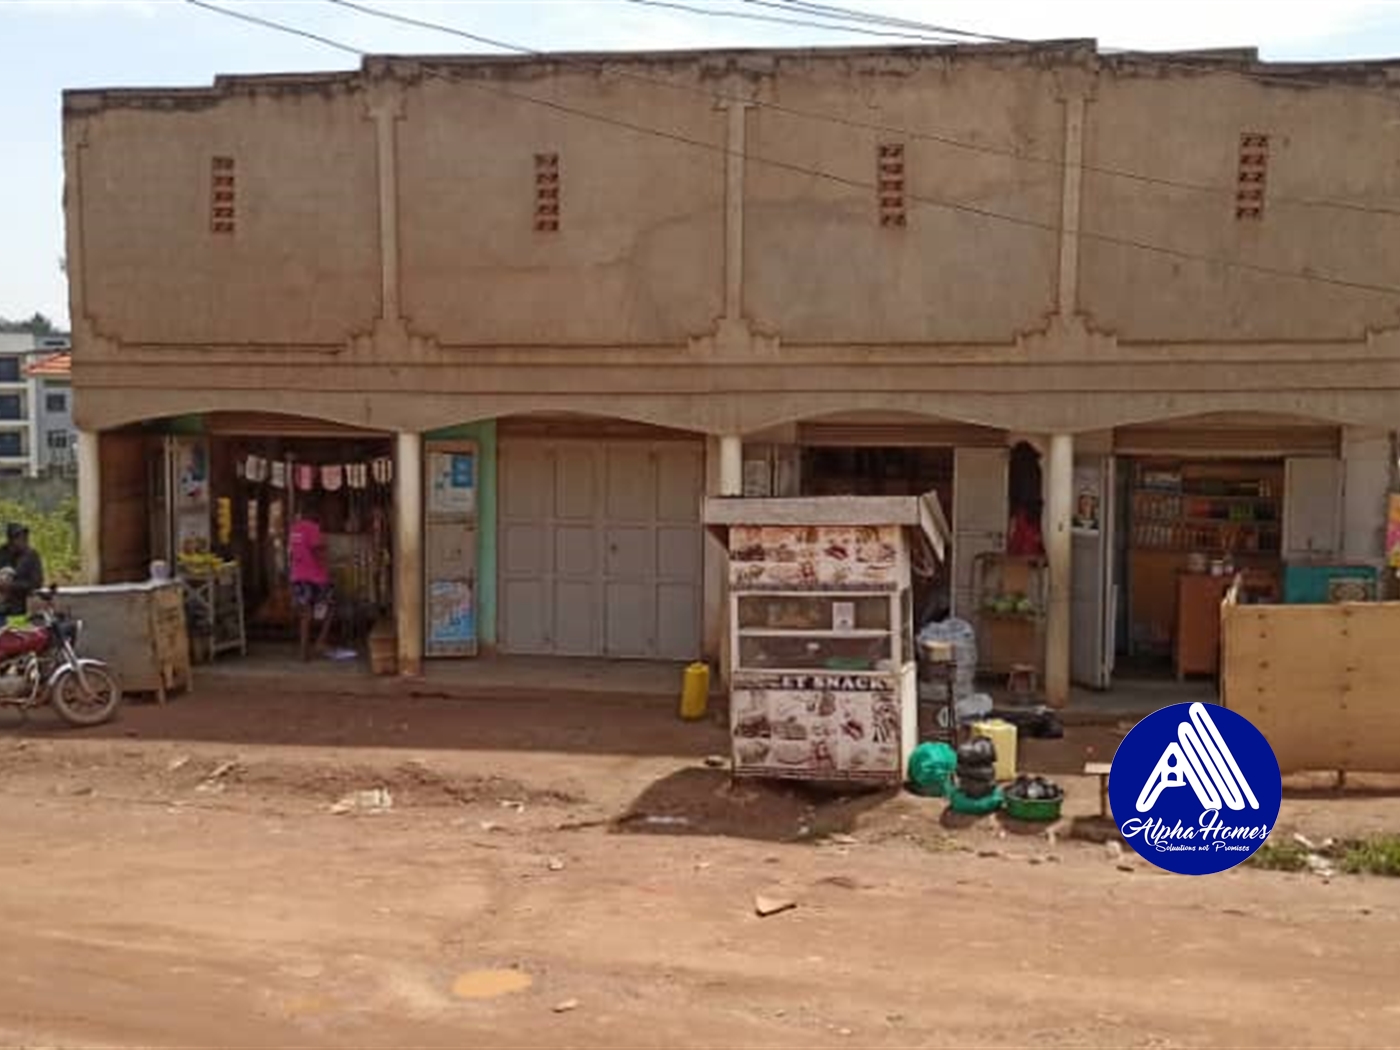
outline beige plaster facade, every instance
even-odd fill
[[[219,78],[211,88],[71,91],[64,98],[66,198],[77,424],[89,434],[156,417],[223,410],[290,413],[406,434],[540,410],[589,413],[730,437],[836,413],[911,413],[1043,436],[1053,484],[1067,485],[1073,435],[1205,413],[1264,413],[1389,431],[1400,400],[1400,202],[1396,179],[1400,63],[1270,67],[1245,54],[1165,58],[1100,55],[1091,41],[1038,46],[554,56],[543,58],[370,58],[354,73]],[[1263,219],[1237,219],[1235,197],[1241,134],[1271,138]],[[875,183],[878,146],[904,146],[907,224],[881,225]],[[557,233],[534,230],[535,159],[537,153],[558,154],[563,218]],[[211,157],[236,160],[236,233],[210,232]],[[1067,506],[1052,494],[1047,532],[1055,580],[1068,579]]]
[[[835,411],[906,410],[1001,427],[1074,432],[1193,413],[1250,409],[1389,427],[1400,377],[1400,296],[1237,269],[1097,239],[1099,234],[1202,256],[1400,288],[1395,209],[1392,66],[1270,68],[1224,58],[1192,70],[1156,60],[1100,57],[1089,44],[1016,48],[693,54],[515,59],[370,60],[355,74],[221,78],[211,89],[71,91],[65,99],[68,229],[80,426],[98,430],[153,416],[213,409],[283,410],[390,429],[421,429],[537,409],[591,411],[713,433],[742,432]],[[1233,198],[1239,134],[1272,136],[1263,221],[1237,221]],[[908,225],[885,228],[876,221],[875,148],[884,141],[906,146]],[[533,155],[559,153],[564,217],[559,233],[533,232]],[[209,232],[210,156],[237,159],[237,233]],[[1327,207],[1335,199],[1381,210]]]

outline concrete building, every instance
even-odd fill
[[[481,461],[473,551],[480,642],[503,651],[687,658],[719,651],[722,557],[697,524],[701,493],[862,490],[939,486],[956,531],[949,601],[960,612],[977,604],[976,556],[1005,547],[1011,449],[1023,442],[1038,452],[1049,570],[1045,686],[1058,703],[1073,679],[1104,686],[1118,654],[1158,646],[1174,595],[1136,613],[1132,589],[1162,588],[1196,548],[1379,564],[1400,382],[1400,203],[1391,156],[1400,62],[1270,66],[1251,53],[1111,57],[1083,41],[1027,46],[463,58],[370,58],[354,73],[219,77],[211,88],[77,90],[65,94],[66,201],[85,560],[106,579],[143,572],[152,543],[129,519],[148,508],[151,444],[182,430],[217,440],[271,435],[380,440],[393,456],[394,603],[401,668],[416,671],[424,654],[424,460],[440,442],[473,440]],[[1203,477],[1197,497],[1272,502],[1228,540],[1180,509],[1167,533],[1152,525],[1151,481]],[[1261,464],[1245,496],[1212,466]]]
[[[35,363],[68,348],[70,339],[65,335],[37,335],[27,332],[0,333],[0,476],[38,476],[46,472],[51,459],[47,442],[50,431],[62,429],[65,435],[71,435],[71,397],[67,375],[37,375],[34,370]],[[70,440],[64,446],[65,451],[71,448]]]
[[[54,475],[71,476],[76,473],[76,432],[72,416],[71,354],[65,337],[57,346],[48,346],[33,355],[26,369],[34,410],[31,414],[31,446],[34,450],[32,469],[41,476]]]

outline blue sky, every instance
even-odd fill
[[[60,93],[66,87],[206,84],[219,72],[338,69],[356,66],[354,56],[199,10],[180,0],[0,0],[0,128],[5,129],[0,168],[0,316],[27,317],[37,310],[67,323],[67,290],[59,265],[63,247]],[[1095,37],[1105,46],[1151,49],[1255,45],[1270,59],[1370,58],[1400,55],[1400,1],[1374,0],[830,0],[840,6],[1016,38]],[[783,17],[781,11],[743,0],[675,0],[711,12],[706,14],[618,0],[361,0],[364,4],[542,49],[594,50],[731,46],[796,46],[890,43],[870,36],[725,17],[717,11]],[[433,31],[400,27],[317,0],[215,0],[229,7],[302,27],[365,50],[401,53],[470,51],[467,42]]]

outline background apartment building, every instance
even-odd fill
[[[71,474],[75,469],[75,433],[72,420],[71,389],[68,348],[70,339],[65,335],[38,335],[27,332],[0,332],[0,476],[39,476],[52,473]]]

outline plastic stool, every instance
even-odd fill
[[[1007,688],[1013,695],[1022,696],[1032,696],[1038,691],[1038,676],[1036,668],[1032,665],[1022,664],[1013,664],[1007,679]]]

